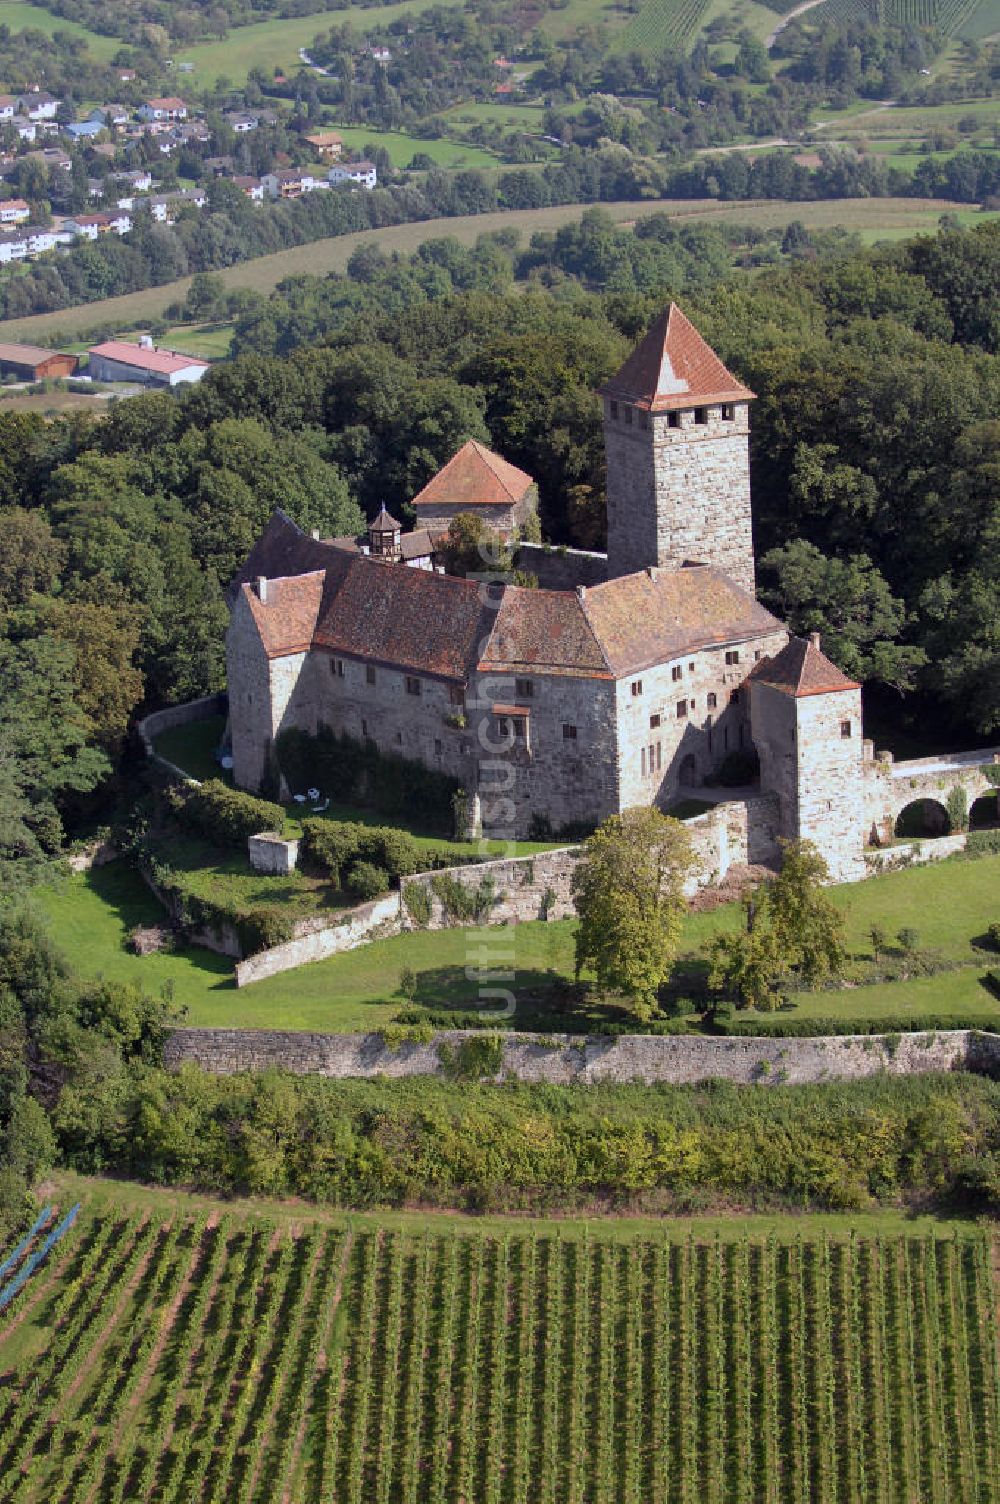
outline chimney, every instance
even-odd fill
[[[141,349],[150,351],[154,349],[153,341],[151,336],[147,334],[142,334],[139,339],[139,345]]]
[[[268,581],[266,576],[259,576],[257,582],[257,591],[259,599],[263,603],[267,603],[267,593]]]
[[[815,649],[820,650],[821,646],[821,635],[818,631],[814,631],[809,634],[809,642]]]
[[[315,541],[320,541],[320,530],[317,528],[313,528],[311,531],[311,538]]]

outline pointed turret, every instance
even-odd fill
[[[696,406],[751,401],[755,394],[732,375],[676,304],[671,303],[615,375],[601,389],[601,395],[628,403],[647,412],[667,412]]]

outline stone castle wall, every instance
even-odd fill
[[[147,757],[173,775],[187,781],[192,781],[189,774],[156,752],[155,739],[166,731],[201,720],[213,715],[224,715],[228,707],[228,696],[224,691],[153,712],[137,722],[137,729]]]
[[[399,894],[394,893],[355,908],[337,924],[314,930],[283,944],[244,959],[235,968],[236,986],[242,987],[299,966],[354,949],[374,939],[397,933],[402,929]]]
[[[802,1084],[857,1079],[880,1075],[903,1076],[958,1069],[996,1070],[1000,1065],[1000,1036],[961,1030],[896,1036],[858,1036],[774,1039],[759,1037],[731,1038],[632,1035],[610,1038],[564,1035],[537,1036],[512,1032],[503,1036],[503,1064],[497,1079],[565,1085],[660,1083],[678,1085],[720,1080],[742,1085]],[[380,1033],[338,1035],[267,1030],[178,1029],[166,1040],[165,1061],[171,1069],[190,1063],[217,1074],[274,1069],[333,1078],[445,1076],[440,1046],[460,1049],[463,1040],[477,1037],[476,1031],[441,1031],[429,1043],[388,1043]]]
[[[451,868],[436,872],[419,874],[403,880],[403,904],[406,911],[406,890],[419,887],[427,893],[431,904],[430,929],[445,928],[452,922],[434,888],[435,880],[442,878],[456,882],[469,892],[475,892],[486,879],[493,883],[496,896],[488,917],[482,922],[495,924],[572,917],[575,912],[571,892],[572,877],[578,861],[579,847],[556,848],[530,857],[513,858]]]

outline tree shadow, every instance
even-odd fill
[[[477,1018],[490,1019],[516,1029],[577,1033],[601,1032],[611,1026],[620,1028],[636,1022],[623,998],[606,994],[593,983],[576,984],[556,969],[514,968],[504,961],[500,950],[479,969],[476,965],[427,968],[417,973],[411,994],[405,997],[397,993],[400,1009],[416,1022],[418,1014],[444,1026],[460,1026]],[[513,1011],[504,1015],[506,992],[513,995]]]

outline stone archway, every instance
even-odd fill
[[[994,789],[982,795],[972,802],[969,812],[969,830],[997,828],[1000,824],[1000,791]]]
[[[929,797],[914,799],[900,810],[895,821],[894,832],[896,839],[936,839],[952,834],[951,821],[946,808],[940,801]]]

